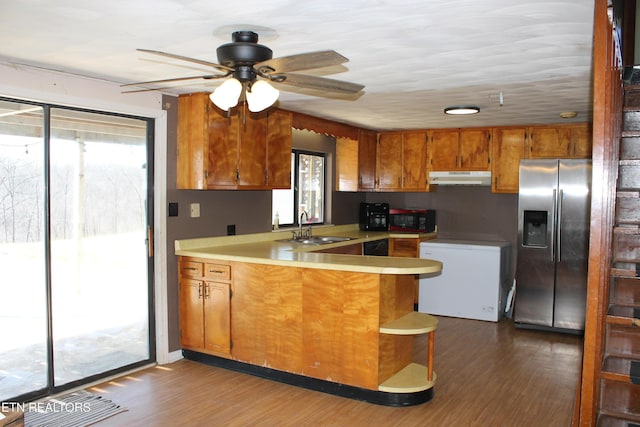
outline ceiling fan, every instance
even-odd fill
[[[252,31],[237,31],[232,33],[232,42],[217,47],[218,64],[210,62],[155,50],[137,49],[139,51],[191,62],[211,67],[218,73],[195,76],[173,78],[126,84],[121,86],[134,86],[200,79],[206,80],[228,78],[210,95],[211,101],[224,111],[236,106],[243,91],[249,110],[255,112],[263,110],[274,104],[280,94],[268,82],[291,86],[296,88],[309,89],[316,95],[322,96],[327,93],[342,95],[360,94],[364,86],[359,84],[316,76],[295,73],[295,72],[341,65],[349,60],[333,50],[320,51],[275,58],[271,49],[258,43],[258,34]],[[154,88],[128,91],[134,92],[158,89]]]

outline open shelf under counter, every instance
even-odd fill
[[[436,372],[433,373],[431,382],[428,379],[428,369],[426,366],[416,363],[411,363],[390,378],[378,386],[380,391],[396,393],[411,393],[426,390],[432,388],[435,384],[437,377]]]
[[[399,318],[381,325],[379,329],[379,333],[390,335],[414,335],[429,334],[427,354],[427,366],[414,362],[410,363],[378,386],[380,391],[396,393],[410,393],[423,391],[432,388],[435,384],[437,376],[433,369],[434,334],[439,322],[436,317],[428,314],[413,311],[415,312],[410,312]]]
[[[407,314],[399,318],[384,324],[379,329],[380,333],[395,335],[416,335],[425,334],[433,331],[437,328],[438,322],[436,317],[428,314],[414,311]]]

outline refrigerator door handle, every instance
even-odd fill
[[[563,191],[561,188],[559,191],[557,206],[557,216],[556,225],[557,229],[556,232],[556,261],[559,262],[561,261],[561,233],[562,217],[563,195]]]
[[[550,217],[551,227],[549,239],[550,243],[550,251],[551,261],[555,263],[556,257],[556,246],[558,233],[557,228],[557,213],[558,205],[557,190],[553,188],[553,194],[551,218]]]

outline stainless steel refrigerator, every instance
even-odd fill
[[[578,332],[584,330],[589,237],[591,178],[591,160],[545,159],[541,160],[521,160],[519,175],[520,181],[518,211],[518,245],[514,315],[515,326]]]

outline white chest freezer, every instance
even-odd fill
[[[431,314],[497,322],[504,314],[506,298],[509,288],[510,243],[506,242],[438,239],[420,243],[420,258],[437,260],[443,263],[442,273],[437,276],[420,278],[419,286],[418,311]]]

